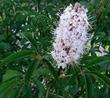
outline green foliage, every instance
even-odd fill
[[[110,0],[0,0],[0,98],[110,98],[110,26]],[[71,3],[73,4],[78,1],[86,7],[88,8],[89,13],[89,20],[91,24],[92,29],[88,32],[93,35],[90,45],[91,46],[89,51],[87,51],[81,59],[79,64],[77,66],[75,65],[64,70],[56,68],[56,62],[52,58],[50,54],[49,54],[52,49],[52,38],[53,32],[58,23],[59,17],[57,14],[61,14],[64,8]],[[107,55],[103,56],[100,55],[100,45],[106,50]]]

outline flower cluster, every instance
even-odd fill
[[[63,13],[60,17],[60,19],[59,24],[54,33],[54,37],[55,37],[53,45],[54,50],[52,51],[52,55],[55,60],[57,61],[58,67],[58,68],[60,67],[65,68],[68,64],[72,64],[74,61],[74,63],[78,61],[76,60],[79,60],[81,55],[84,53],[84,48],[87,41],[88,40],[87,33],[89,25],[87,14],[87,9],[86,9],[78,3],[76,3],[73,7],[71,4],[65,9]]]

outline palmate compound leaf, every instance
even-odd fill
[[[17,77],[21,76],[22,78],[23,74],[19,72],[18,72],[15,70],[8,70],[4,76],[3,78],[3,82],[0,86],[0,89],[1,93],[0,98],[19,98],[21,95],[21,93],[24,93],[24,97],[27,98],[28,94],[30,97],[28,98],[32,98],[31,95],[32,95],[31,88],[29,85],[29,82],[28,84],[27,82],[27,86],[23,86],[26,85],[25,81],[23,79],[24,83],[25,84],[20,85],[16,84],[19,82],[20,84],[20,80],[21,79],[17,80],[18,79]],[[10,55],[1,61],[0,65],[2,65],[2,66],[10,63],[22,58],[34,55],[35,53],[34,54],[33,50],[23,50],[25,51],[20,51]],[[12,80],[16,82],[11,82]],[[21,87],[22,85],[23,87],[23,88]],[[10,90],[10,94],[9,92]]]

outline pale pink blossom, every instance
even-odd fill
[[[68,65],[73,63],[74,61],[74,63],[78,61],[83,53],[84,53],[85,46],[87,42],[88,39],[87,34],[88,29],[89,25],[87,14],[87,9],[86,9],[78,3],[77,2],[74,6],[70,4],[64,11],[62,15],[60,17],[59,23],[57,28],[56,29],[54,33],[54,38],[56,39],[54,39],[52,55],[53,57],[56,61],[58,65],[58,69],[60,67],[64,68]]]

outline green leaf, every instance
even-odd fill
[[[110,70],[110,61],[106,62],[103,62],[98,64],[98,66],[101,70],[105,71],[106,70]]]
[[[64,80],[68,81],[68,84],[65,85],[66,89],[65,90],[67,91],[68,95],[71,95],[72,96],[75,95],[78,92],[78,80],[76,76],[73,76],[69,79],[68,77],[67,79]],[[63,83],[64,85],[65,83]],[[65,81],[64,81],[65,82]]]
[[[27,82],[24,86],[23,91],[22,90],[24,98],[32,98],[32,89],[30,84],[28,83],[27,85]]]
[[[110,87],[110,77],[109,79],[106,75],[102,74],[100,73],[102,72],[99,72],[91,68],[92,69],[89,69],[93,75],[97,77],[97,78],[103,82],[109,87]]]
[[[106,56],[103,56],[99,57],[95,56],[91,57],[93,56],[87,57],[85,57],[83,61],[84,61],[84,63],[88,65],[92,65],[101,63],[106,62],[110,62],[110,55],[104,55]]]
[[[44,58],[43,61],[45,66],[45,63],[48,67],[53,76],[57,79],[58,78],[57,73],[57,72],[51,63],[51,62]]]
[[[3,77],[3,81],[5,81],[12,78],[20,75],[21,73],[15,70],[7,70]]]
[[[26,73],[25,74],[25,82],[28,82],[32,76],[35,70],[40,68],[41,67],[40,64],[42,60],[42,57],[40,55],[36,55],[34,56],[35,60],[33,60],[33,61],[29,63],[29,66]],[[37,77],[36,76],[36,78],[37,78]]]
[[[40,83],[42,82],[37,79],[33,79],[35,84],[39,91],[39,97],[37,98],[44,98],[45,93],[45,89],[42,83]]]
[[[27,32],[22,34],[27,38],[25,39],[29,40],[33,47],[36,49],[38,48],[37,44],[35,39],[33,38],[32,33]]]
[[[93,98],[93,87],[92,83],[93,85],[92,81],[91,76],[87,74],[85,76],[86,81],[86,85],[87,91],[86,89],[87,93],[87,98]]]
[[[17,96],[16,96],[19,90],[19,88],[13,88],[10,92],[8,96],[8,98],[17,98]]]
[[[41,67],[39,68],[34,70],[33,74],[33,78],[37,78],[42,75],[44,76],[48,76],[50,72],[47,68]]]
[[[17,84],[18,83],[18,79],[14,78],[13,79],[9,79],[8,81],[3,82],[0,86],[0,98],[9,98],[8,96],[10,95],[10,92],[13,91]],[[10,98],[11,98],[11,97]]]
[[[10,47],[9,43],[1,42],[0,43],[0,49],[10,49]]]
[[[6,59],[1,60],[0,66],[1,65],[5,65],[12,62],[25,57],[33,55],[35,53],[31,50],[23,50],[25,51],[20,51],[12,54],[5,58]]]
[[[13,77],[12,79],[8,79],[10,80],[4,82],[0,84],[0,93],[4,92],[6,89],[7,88],[13,83],[14,79]]]
[[[0,42],[4,40],[6,40],[6,38],[5,33],[1,33],[3,34],[0,34]]]
[[[25,75],[25,82],[29,82],[29,81],[31,77],[35,67],[35,63],[33,61],[33,63],[29,65],[28,69]]]

